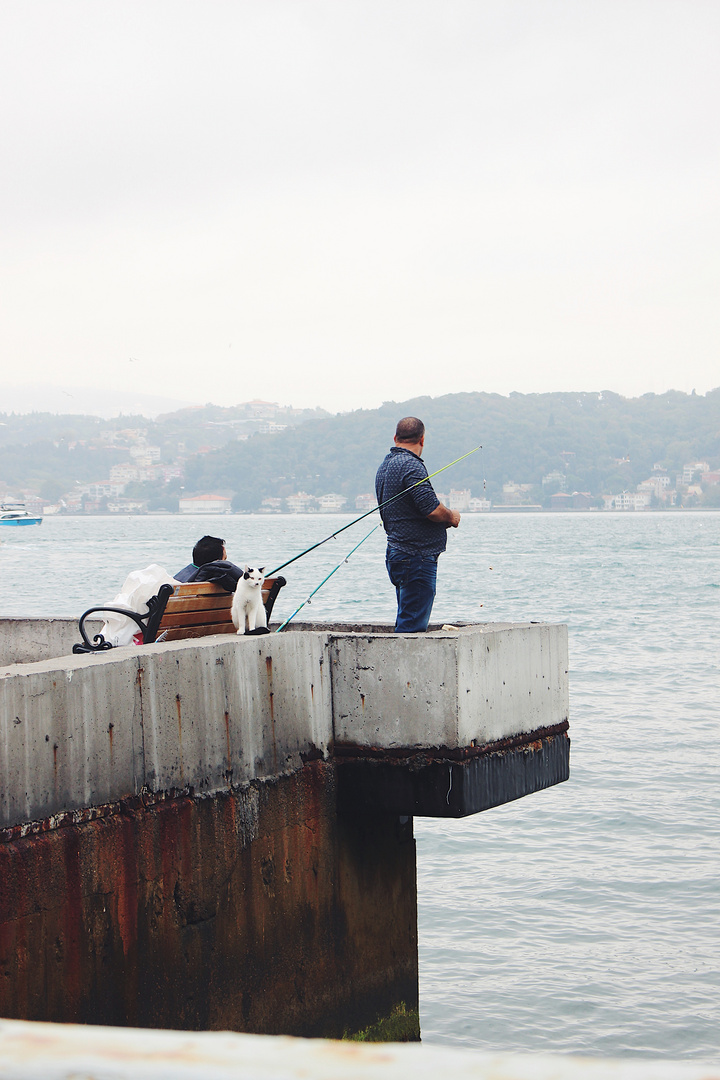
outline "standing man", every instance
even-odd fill
[[[461,515],[441,504],[428,481],[415,487],[380,511],[388,541],[386,564],[390,579],[396,590],[398,606],[395,633],[425,632],[428,625],[436,590],[437,558],[446,549],[447,527],[458,527]],[[376,494],[378,505],[392,498],[428,476],[427,470],[421,459],[424,445],[425,425],[416,417],[406,417],[398,422],[393,445],[376,474]]]

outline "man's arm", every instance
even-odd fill
[[[426,515],[427,519],[439,523],[446,524],[450,527],[458,527],[460,520],[460,513],[454,510],[449,509],[440,503],[433,511]]]

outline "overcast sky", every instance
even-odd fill
[[[287,0],[140,0],[3,0],[0,4],[0,266],[2,382],[66,383],[231,405],[254,397],[335,410],[377,406],[385,400],[462,391],[614,390],[630,396],[672,388],[700,393],[720,385],[720,173],[718,152],[720,5],[716,0]]]

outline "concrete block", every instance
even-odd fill
[[[69,657],[64,662],[52,661],[13,666],[0,671],[0,827],[47,817],[65,811],[108,803],[138,792],[143,784],[142,739],[136,657],[118,649],[98,666],[92,657]]]
[[[483,744],[556,724],[568,718],[567,630],[564,626],[541,624],[495,624],[417,635],[330,634],[333,669],[334,736],[337,742],[388,749],[434,747],[456,748]]]
[[[73,645],[81,641],[77,619],[60,617],[32,618],[4,616],[0,620],[0,664],[7,665],[22,663],[31,663],[71,655]],[[98,633],[102,625],[102,619],[88,620],[87,627],[89,635]]]
[[[347,634],[331,636],[333,692],[334,734],[336,742],[390,749],[458,745],[458,707],[457,636]]]
[[[567,627],[563,625],[539,624],[515,624],[511,626],[480,628],[475,634],[460,633],[457,637],[458,695],[458,746],[482,745],[555,725],[568,719],[569,703]]]
[[[416,635],[322,629],[252,637],[224,635],[5,667],[0,670],[0,821],[3,827],[111,802],[147,787],[156,793],[191,788],[200,793],[292,772],[307,760],[328,755],[331,745],[413,752],[429,748],[473,748],[553,726],[568,719],[567,632],[562,626],[496,624]]]
[[[325,635],[241,637],[225,635],[144,648],[141,659],[146,784],[154,791],[191,786],[197,791],[217,790],[233,783],[282,774],[302,766],[303,757],[325,756],[331,737],[331,690],[325,662]]]

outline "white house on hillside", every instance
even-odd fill
[[[214,494],[203,494],[203,495],[181,498],[179,501],[179,509],[181,513],[202,513],[213,514],[230,512],[231,508],[231,498],[225,496]]]

